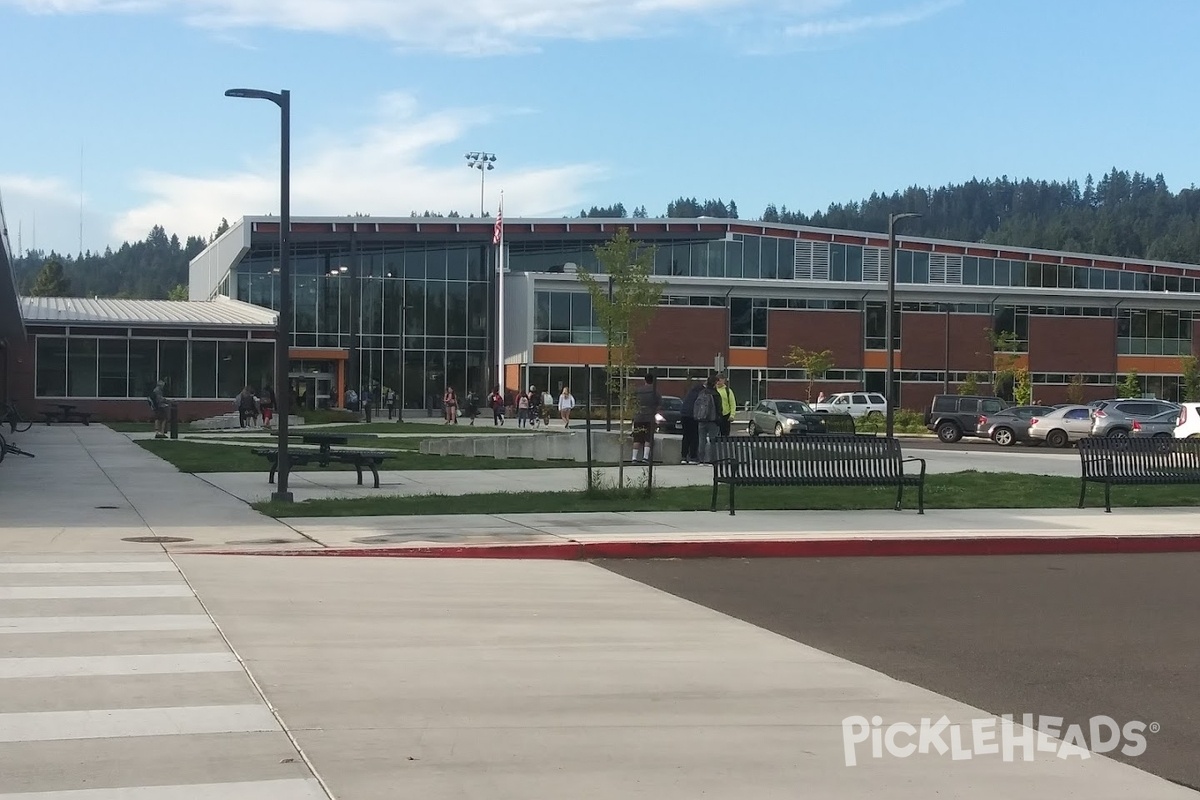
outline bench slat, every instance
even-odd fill
[[[1200,440],[1186,439],[1122,439],[1103,437],[1088,437],[1077,443],[1081,459],[1081,487],[1079,509],[1084,507],[1088,482],[1103,483],[1105,490],[1105,511],[1111,513],[1111,486],[1116,485],[1177,485],[1200,484]]]

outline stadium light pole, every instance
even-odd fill
[[[485,203],[484,188],[486,171],[494,169],[494,163],[497,160],[495,154],[481,151],[472,151],[465,155],[468,167],[480,170],[481,174],[481,197],[480,201],[481,217],[485,216]]]
[[[895,235],[895,226],[899,221],[922,216],[914,212],[889,213],[888,224],[889,246],[889,265],[888,272],[886,318],[885,326],[887,355],[885,384],[887,405],[886,406],[886,436],[890,438],[894,435],[895,375],[894,318],[895,314],[896,255],[897,247]]]
[[[290,90],[283,90],[277,93],[258,89],[237,88],[226,90],[225,96],[230,97],[268,100],[278,106],[281,112],[281,181],[280,234],[280,298],[277,325],[275,355],[276,410],[278,415],[277,438],[277,489],[270,495],[273,502],[291,503],[294,499],[288,484],[290,469],[288,450],[288,419],[291,404],[290,385],[288,380],[289,344],[291,336],[292,294],[290,259]]]

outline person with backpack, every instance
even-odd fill
[[[156,439],[167,438],[166,430],[168,410],[169,406],[164,394],[165,380],[159,379],[146,398],[150,405],[154,422]]]
[[[486,401],[493,411],[493,422],[494,426],[503,426],[505,414],[505,399],[497,384],[489,395]]]
[[[720,434],[721,398],[717,391],[717,376],[710,376],[702,389],[698,392],[694,408],[694,416],[697,422],[699,463],[712,463],[715,457],[713,440]]]

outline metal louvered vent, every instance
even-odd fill
[[[795,260],[794,279],[799,280],[829,280],[830,270],[830,245],[826,242],[811,242],[798,240],[795,245]]]
[[[879,248],[863,247],[863,282],[883,282],[887,280],[888,265],[890,261],[890,255],[887,250]]]
[[[961,285],[963,272],[963,256],[958,255],[931,253],[929,267],[929,284],[944,284]]]

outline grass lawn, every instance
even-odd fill
[[[165,440],[148,439],[135,441],[138,445],[171,463],[183,472],[194,473],[221,472],[266,472],[269,464],[264,457],[253,454],[250,447],[201,442],[193,440]],[[530,469],[571,467],[580,466],[576,462],[560,461],[537,461],[530,459],[505,459],[428,455],[405,449],[400,445],[388,447],[387,443],[364,440],[361,445],[366,448],[395,450],[396,455],[384,462],[382,468],[388,470]],[[295,469],[301,471],[331,469],[354,470],[352,465],[335,464],[325,468],[314,466],[300,466]],[[270,442],[264,440],[255,444],[270,446]]]
[[[711,486],[656,489],[650,498],[635,490],[588,497],[582,492],[539,492],[482,494],[454,496],[436,495],[409,497],[386,496],[344,500],[311,500],[293,504],[258,503],[255,508],[273,517],[314,517],[490,513],[546,513],[604,511],[696,511],[710,508]],[[1074,478],[1000,473],[965,472],[927,476],[926,509],[1005,508],[1073,508],[1078,501],[1079,480]],[[805,510],[855,510],[892,508],[895,489],[838,487],[744,487],[738,490],[738,509]],[[1121,507],[1200,506],[1200,492],[1189,486],[1114,487],[1112,505]],[[1088,508],[1102,513],[1102,487],[1089,485]],[[905,489],[905,508],[916,508],[916,490]],[[726,513],[728,487],[722,487],[718,501],[718,511]]]

